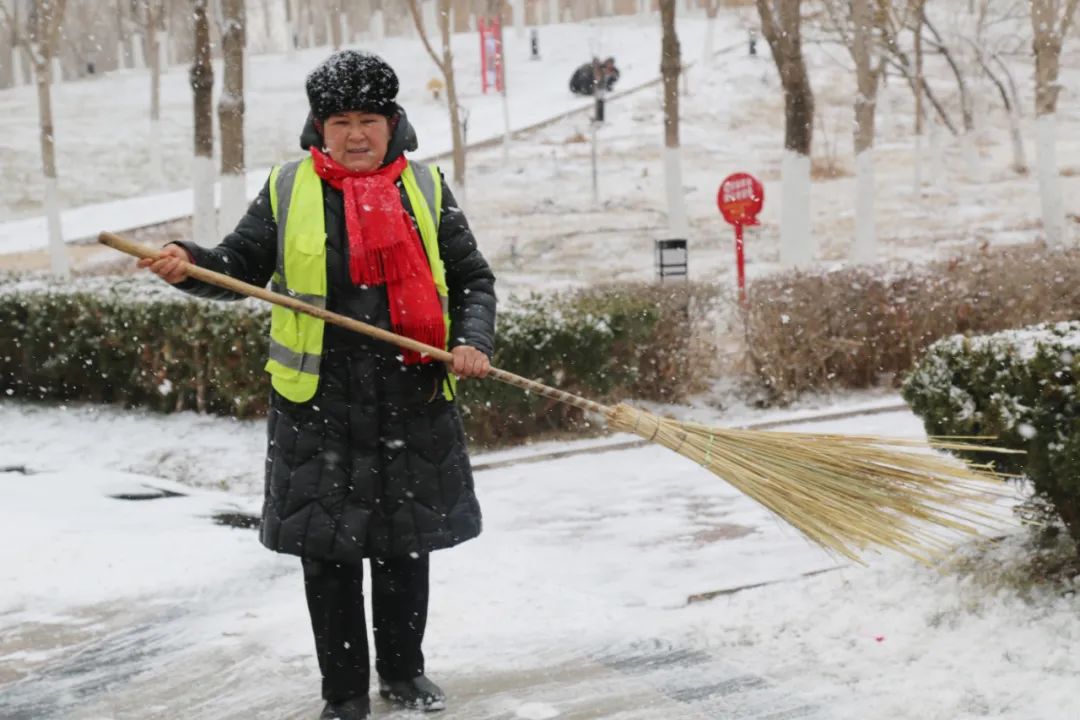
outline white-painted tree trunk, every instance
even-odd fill
[[[513,20],[515,31],[517,38],[521,39],[525,37],[525,4],[524,0],[513,0],[512,8],[513,16]]]
[[[668,225],[673,237],[680,238],[687,238],[689,233],[689,226],[685,203],[682,178],[680,147],[664,147],[664,157],[665,185],[667,199],[668,215]]]
[[[961,136],[961,144],[963,157],[964,161],[965,171],[969,181],[977,181],[980,179],[979,172],[979,161],[975,130],[971,130],[964,132]]]
[[[285,40],[285,48],[286,56],[289,61],[295,60],[296,56],[296,47],[298,40],[298,25],[296,15],[296,11],[290,6],[284,14],[282,21],[286,35]],[[291,0],[286,0],[286,2],[291,2]]]
[[[243,216],[248,206],[246,195],[246,182],[243,174],[223,174],[220,179],[221,199],[218,222],[217,238],[221,238],[232,231]]]
[[[1051,245],[1061,245],[1064,240],[1065,216],[1060,184],[1059,172],[1056,161],[1056,113],[1039,115],[1036,120],[1036,157],[1038,181],[1044,230],[1047,243]]]
[[[56,178],[45,177],[45,205],[51,269],[53,274],[60,277],[65,277],[69,275],[69,262],[66,248],[63,238],[61,222],[58,182]]]
[[[133,68],[139,70],[145,69],[146,65],[143,41],[143,36],[139,33],[133,33],[130,38],[131,46],[131,53],[133,64]]]
[[[1012,166],[1015,171],[1021,173],[1026,172],[1028,168],[1027,164],[1025,148],[1020,126],[1019,118],[1015,106],[1008,111],[1009,118],[1010,132],[1013,159]]]
[[[352,44],[353,40],[349,27],[348,16],[345,12],[341,12],[338,16],[340,30],[340,34],[342,39],[342,45],[345,46]],[[245,53],[245,57],[249,57],[250,53]],[[251,74],[247,74],[246,77],[250,78]]]
[[[934,188],[940,189],[944,182],[944,170],[943,145],[941,139],[942,132],[939,120],[935,117],[929,121],[928,125],[929,133],[929,160],[930,182]]]
[[[53,57],[51,60],[51,79],[53,84],[57,85],[61,83],[63,79],[62,63],[59,57]]]
[[[876,260],[878,253],[875,223],[875,200],[876,190],[873,151],[872,147],[858,154],[856,158],[856,197],[855,220],[855,235],[852,256],[856,262],[868,262]]]
[[[192,238],[194,242],[205,247],[217,245],[216,228],[215,191],[215,171],[213,158],[196,156],[193,158],[192,171],[194,196],[193,201],[193,217]]]
[[[116,55],[117,59],[117,68],[121,70],[127,68],[126,59],[126,45],[122,39],[117,41]]]
[[[556,24],[560,22],[559,11],[559,0],[548,0],[547,22],[550,24]]]
[[[716,17],[707,18],[706,25],[702,63],[703,67],[708,68],[712,66],[714,52]]]
[[[386,32],[384,15],[382,10],[376,10],[372,13],[371,22],[371,31],[374,42],[384,40]]]
[[[916,133],[913,163],[913,191],[916,198],[920,198],[922,193],[923,179],[923,166],[924,162],[923,137],[922,133]]]
[[[809,157],[785,148],[783,155],[782,165],[780,262],[785,268],[805,268],[811,264],[816,253],[810,229],[810,215],[809,206],[811,161]]]
[[[438,37],[439,27],[439,4],[438,0],[431,0],[431,2],[424,3],[424,30],[428,35],[428,37]]]
[[[163,73],[169,68],[171,61],[171,49],[172,41],[168,32],[163,31],[159,35],[158,53],[159,59],[159,67]]]
[[[614,0],[605,0],[604,5],[604,14],[607,18],[615,15],[615,5]]]
[[[165,177],[163,159],[161,147],[162,143],[161,125],[160,120],[151,119],[150,126],[150,143],[149,141],[151,171],[153,175],[153,182],[158,187],[165,187]]]
[[[12,82],[14,87],[18,87],[22,85],[26,84],[26,76],[23,62],[21,48],[15,45],[12,49],[11,61],[12,63]]]

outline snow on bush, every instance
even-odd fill
[[[996,436],[991,444],[1024,450],[1025,455],[1008,456],[985,454],[978,461],[993,461],[999,471],[1027,475],[1039,497],[1052,505],[1073,538],[1080,541],[1080,400],[1077,396],[1076,378],[1080,376],[1080,322],[1059,322],[974,337],[953,336],[934,343],[903,385],[903,396],[922,419],[929,435]]]
[[[145,407],[166,413],[186,409],[245,418],[266,413],[270,387],[263,369],[267,353],[269,306],[251,300],[229,303],[198,301],[151,278],[77,278],[63,283],[41,276],[0,276],[0,396],[50,401],[90,401]],[[692,285],[664,286],[636,284],[527,299],[499,317],[495,366],[605,402],[631,398],[674,402],[702,387],[710,372],[699,309],[711,300],[711,291]],[[519,438],[541,431],[581,428],[581,413],[494,381],[461,383],[458,391],[471,440],[485,444]]]

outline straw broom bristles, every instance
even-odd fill
[[[826,435],[717,428],[664,418],[621,404],[612,408],[497,368],[492,368],[488,377],[607,418],[611,429],[630,432],[669,448],[698,463],[780,517],[822,547],[861,563],[859,553],[872,545],[888,548],[929,564],[951,545],[956,533],[972,534],[1001,525],[1001,515],[990,512],[992,504],[1007,491],[991,469],[925,452],[929,449],[1019,452],[963,442],[980,438],[933,438],[928,442],[870,436]],[[192,265],[186,266],[190,277],[310,315],[371,337],[450,362],[451,353],[277,293]],[[103,231],[98,241],[136,257],[156,257],[159,252]]]
[[[1006,493],[1000,477],[987,468],[919,451],[923,448],[987,451],[985,446],[949,440],[923,443],[909,439],[715,428],[693,423],[670,420],[621,404],[612,409],[608,424],[614,429],[633,433],[688,457],[776,514],[821,547],[861,563],[860,552],[872,545],[889,548],[928,564],[950,546],[950,533],[974,534],[1001,525],[1000,514],[991,513],[989,505]]]

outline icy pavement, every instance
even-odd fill
[[[493,468],[476,474],[487,526],[481,538],[433,556],[432,601],[426,647],[428,671],[451,695],[443,718],[757,718],[971,718],[991,715],[1027,720],[1066,717],[1080,686],[1080,661],[1072,650],[1080,636],[1080,604],[1071,596],[1035,604],[995,595],[896,557],[878,557],[869,568],[841,567],[724,483],[664,449],[651,446]],[[0,402],[0,467],[22,466],[25,471],[0,472],[0,717],[14,719],[313,718],[319,713],[318,676],[297,560],[262,550],[252,530],[225,527],[212,520],[219,512],[253,513],[259,503],[254,475],[261,456],[259,425],[184,414],[166,417],[104,409],[57,409]],[[919,423],[904,411],[798,426],[802,429],[918,436]],[[155,476],[155,456],[168,476],[207,474],[197,486]],[[758,584],[766,585],[689,604],[689,596]],[[375,700],[376,717],[416,717]],[[213,489],[214,472],[230,479],[231,492]],[[199,449],[203,457],[181,461],[183,449]],[[813,578],[801,574],[835,568]]]

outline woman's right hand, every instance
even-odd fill
[[[162,248],[157,257],[140,259],[137,263],[138,268],[148,268],[168,283],[176,284],[188,279],[187,265],[194,260],[181,245],[171,244]]]

